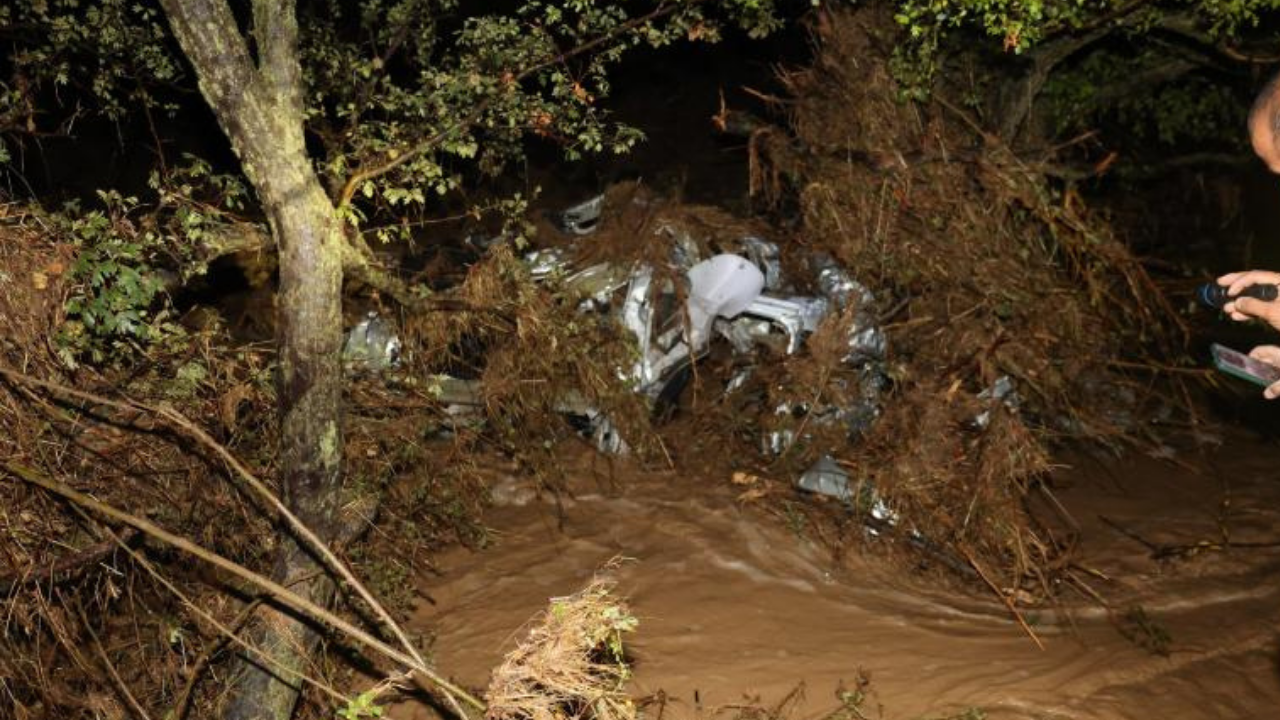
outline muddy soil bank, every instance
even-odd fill
[[[743,503],[728,478],[629,472],[584,457],[578,468],[575,498],[564,502],[563,514],[496,470],[499,505],[486,518],[496,542],[484,551],[455,550],[438,559],[439,575],[418,580],[424,599],[413,620],[418,629],[435,635],[437,666],[469,685],[481,687],[526,622],[552,598],[578,590],[598,567],[614,556],[630,557],[618,579],[642,623],[633,643],[636,696],[665,693],[664,718],[735,717],[743,704],[774,705],[803,683],[805,695],[788,713],[802,719],[839,706],[834,692],[869,675],[871,697],[861,708],[868,718],[937,718],[979,709],[989,718],[1246,718],[1271,716],[1280,703],[1276,640],[1280,619],[1280,548],[1272,547],[1280,527],[1280,445],[1241,439],[1206,454],[1179,454],[1177,463],[1147,457],[1066,459],[1056,478],[1057,494],[1082,527],[1079,563],[1110,607],[1066,593],[1067,608],[1028,608],[1026,616],[1045,647],[1039,650],[991,594],[912,575],[871,548],[834,563],[828,550],[763,506],[778,497]],[[393,717],[427,717],[422,709],[400,707]],[[1222,547],[1224,531],[1237,546]]]

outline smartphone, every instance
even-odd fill
[[[1211,350],[1215,366],[1220,370],[1227,373],[1263,386],[1267,386],[1280,381],[1280,368],[1256,359],[1232,349],[1213,343]]]

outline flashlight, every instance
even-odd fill
[[[1214,283],[1202,285],[1197,291],[1197,296],[1202,303],[1214,309],[1221,310],[1229,302],[1239,297],[1249,297],[1269,302],[1277,299],[1280,295],[1280,288],[1273,284],[1257,284],[1245,287],[1236,295],[1228,295],[1228,287]]]

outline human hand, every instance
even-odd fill
[[[1280,331],[1280,301],[1269,302],[1247,297],[1239,297],[1225,304],[1223,310],[1234,320],[1241,321],[1254,318],[1263,320]],[[1262,284],[1271,284],[1280,285],[1280,273],[1260,270],[1253,270],[1223,275],[1217,279],[1217,284],[1227,287],[1227,295],[1236,295],[1251,285]]]
[[[1264,362],[1270,365],[1280,367],[1280,347],[1272,345],[1264,345],[1253,348],[1248,355],[1254,359]],[[1277,382],[1265,388],[1263,395],[1268,399],[1274,399],[1280,396],[1280,382]]]

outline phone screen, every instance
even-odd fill
[[[1263,386],[1268,386],[1280,380],[1280,368],[1250,357],[1242,353],[1214,343],[1211,347],[1215,366],[1219,369],[1227,373]]]

